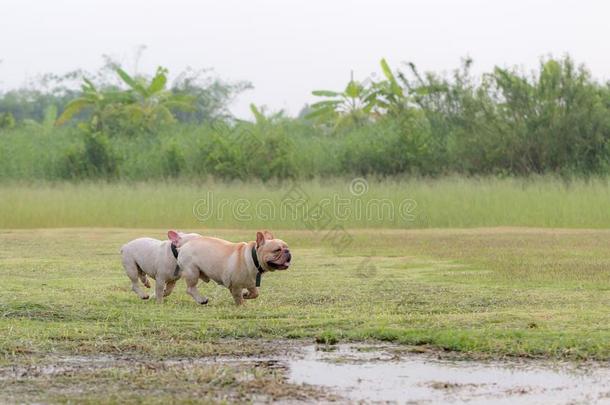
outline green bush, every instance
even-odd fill
[[[101,132],[93,133],[85,132],[83,135],[83,144],[78,146],[72,146],[66,150],[64,155],[60,162],[58,173],[60,178],[69,179],[100,178],[110,179],[115,178],[118,174],[118,161],[107,136]]]
[[[16,124],[15,118],[11,112],[0,112],[0,129],[11,129],[15,128]]]
[[[342,173],[353,173],[361,175],[377,174],[386,175],[394,175],[402,173],[433,173],[433,168],[426,167],[430,152],[430,135],[429,130],[420,114],[414,113],[409,116],[405,116],[398,119],[386,119],[374,124],[352,130],[346,134],[341,155]]]
[[[257,178],[265,181],[274,178],[288,178],[297,176],[297,168],[293,158],[295,154],[295,144],[281,125],[241,123],[233,127],[227,126],[216,126],[201,143],[199,149],[199,172],[227,179],[248,179]]]
[[[178,144],[171,142],[164,147],[163,154],[163,172],[166,177],[176,177],[180,175],[184,169],[186,164],[183,152],[181,150]]]
[[[471,76],[469,60],[448,79],[434,74],[421,75],[412,67],[413,80],[409,80],[402,74],[403,82],[410,90],[417,106],[426,116],[429,123],[437,161],[450,171],[471,174],[490,174],[505,173],[517,175],[541,174],[545,173],[585,175],[607,173],[609,155],[610,129],[610,87],[596,82],[584,66],[577,67],[569,57],[543,61],[537,73],[526,75],[515,69],[496,68],[490,73],[478,78]]]

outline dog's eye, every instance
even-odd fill
[[[277,253],[281,251],[281,248],[278,248],[276,249],[272,252]]]

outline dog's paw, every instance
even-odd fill
[[[145,295],[140,298],[143,300],[148,300],[150,298],[149,295]]]

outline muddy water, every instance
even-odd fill
[[[176,368],[180,373],[218,363],[236,367],[240,370],[261,367],[277,370],[291,386],[305,384],[318,387],[325,397],[338,398],[340,402],[387,402],[433,404],[440,403],[497,404],[610,404],[610,363],[575,363],[526,360],[499,361],[447,360],[432,354],[415,354],[406,352],[404,347],[391,345],[344,344],[332,346],[304,345],[290,340],[266,344],[277,349],[262,357],[241,357],[227,356],[155,360],[142,357],[86,356],[67,356],[50,358],[38,364],[26,364],[0,367],[0,383],[15,390],[26,385],[27,380],[59,375],[78,377],[80,373],[93,370],[134,368],[143,364],[153,369]],[[320,397],[303,395],[303,389],[296,389],[302,394],[297,397],[282,397],[289,402],[320,402]],[[268,400],[253,398],[255,402]]]
[[[429,355],[396,355],[390,347],[369,347],[349,345],[339,345],[334,351],[322,351],[313,346],[305,348],[301,356],[288,362],[290,382],[299,384],[304,383],[326,387],[337,394],[350,400],[372,402],[380,401],[424,403],[441,403],[445,402],[477,404],[497,403],[516,404],[610,403],[610,368],[597,364],[580,365],[543,363],[531,361],[495,362],[461,361],[440,360]]]

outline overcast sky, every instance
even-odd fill
[[[247,119],[249,102],[268,106],[271,110],[285,109],[291,114],[297,114],[303,104],[314,99],[310,94],[313,89],[342,89],[352,69],[360,80],[377,71],[379,58],[386,57],[394,68],[406,61],[413,61],[423,70],[447,71],[457,66],[461,57],[469,55],[474,59],[476,71],[486,70],[494,65],[510,66],[517,65],[529,70],[536,67],[541,56],[552,54],[558,57],[568,52],[579,62],[584,62],[599,79],[610,77],[610,1],[522,0],[501,1],[487,0],[395,0],[358,1],[340,0],[215,0],[1,0],[0,6],[0,89],[20,86],[28,79],[45,72],[61,73],[78,68],[95,70],[102,65],[101,54],[109,54],[133,69],[135,49],[142,44],[148,46],[139,65],[140,72],[152,72],[157,65],[167,66],[174,74],[186,67],[213,67],[221,78],[250,80],[256,88],[241,95],[231,109],[237,115]]]

